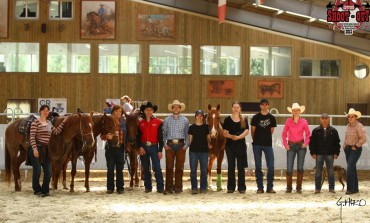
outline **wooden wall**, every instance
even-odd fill
[[[282,113],[287,113],[286,107],[295,102],[306,105],[306,113],[318,113],[343,114],[347,103],[370,103],[370,78],[358,79],[354,76],[353,71],[357,63],[362,63],[370,65],[370,58],[363,56],[335,47],[303,39],[228,22],[219,25],[217,19],[213,18],[147,4],[125,0],[116,0],[116,40],[81,40],[79,32],[80,26],[80,0],[75,0],[74,20],[70,21],[52,21],[48,19],[48,10],[46,1],[40,1],[40,20],[16,20],[14,13],[14,4],[10,4],[9,11],[9,37],[0,40],[4,42],[40,42],[40,73],[33,74],[25,73],[0,73],[0,109],[6,108],[7,99],[28,98],[68,98],[68,112],[74,112],[78,106],[84,111],[101,111],[106,98],[118,98],[126,94],[130,96],[135,100],[148,99],[159,105],[159,112],[167,112],[167,104],[176,98],[188,105],[185,112],[190,113],[199,108],[206,109],[208,104],[221,104],[222,113],[230,113],[231,102],[235,100],[253,102],[259,101],[257,94],[257,81],[262,80],[270,80],[283,81],[285,86],[284,99],[271,99],[271,107],[277,108]],[[46,74],[47,43],[55,42],[91,43],[91,74]],[[142,73],[135,75],[106,75],[98,74],[98,47],[99,43],[139,43],[142,47]],[[192,45],[192,55],[193,71],[192,75],[148,75],[149,45],[150,43],[171,44],[187,44]],[[271,78],[249,77],[249,46],[292,46],[292,56],[291,77]],[[199,75],[200,45],[234,45],[242,47],[242,76],[231,77],[219,76],[203,76]],[[176,40],[169,42],[157,42],[138,41],[136,31],[138,14],[174,14],[176,18]],[[336,79],[325,79],[299,78],[299,58],[337,59],[341,61],[340,78]],[[207,81],[214,80],[235,80],[234,98],[207,98]],[[41,33],[41,23],[47,23],[47,33]],[[58,32],[58,26],[62,23],[65,27],[63,32]],[[30,24],[30,29],[26,32],[23,27],[26,22]]]

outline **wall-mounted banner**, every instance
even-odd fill
[[[50,107],[50,111],[52,111],[56,112],[60,114],[65,114],[67,111],[67,99],[65,98],[38,98],[38,110],[39,110],[41,106],[46,104],[47,105]]]

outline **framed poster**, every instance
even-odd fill
[[[174,40],[175,38],[175,15],[167,15],[145,14],[139,14],[138,17],[138,23],[137,32],[138,40]]]
[[[115,1],[111,1],[107,0],[106,1],[88,0],[81,0],[81,18],[80,35],[81,39],[114,39],[116,31],[115,16]]]
[[[209,80],[208,83],[208,97],[226,98],[230,98],[234,96],[234,80]]]
[[[8,0],[0,0],[0,6],[1,4],[0,11],[0,38],[4,38],[8,37]]]
[[[52,111],[56,112],[60,114],[64,114],[67,113],[67,99],[65,98],[38,98],[38,112],[42,105],[47,105],[50,107],[50,111]]]
[[[258,81],[258,98],[283,98],[284,94],[284,82],[282,81]]]

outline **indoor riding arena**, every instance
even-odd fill
[[[0,222],[246,222],[369,222],[370,216],[370,0],[0,0]],[[198,139],[203,139],[207,163],[194,149]],[[207,126],[206,132],[199,134],[192,132],[192,126]],[[202,178],[201,168],[214,159],[213,164]],[[123,188],[119,188],[122,170],[123,163]],[[155,148],[155,154],[149,158],[149,148]],[[176,177],[173,185],[167,176]],[[255,121],[261,116],[270,118],[265,120]],[[111,188],[111,178],[118,188]],[[195,153],[199,155],[199,160],[194,161]],[[195,178],[198,184],[194,189]]]

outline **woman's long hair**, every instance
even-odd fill
[[[244,130],[246,127],[246,122],[241,113],[239,113],[240,122],[241,124],[241,126]],[[232,108],[233,106],[233,105],[238,104],[240,107],[241,109],[241,103],[238,101],[234,101],[232,104]]]

